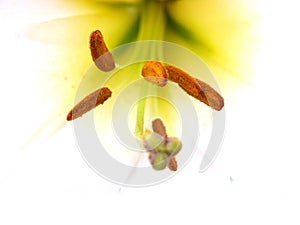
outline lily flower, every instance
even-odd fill
[[[80,83],[91,62],[91,58],[88,46],[88,38],[91,32],[98,29],[102,32],[109,49],[113,49],[123,44],[143,40],[161,40],[178,44],[194,52],[207,63],[215,73],[217,80],[226,94],[233,86],[228,84],[238,80],[248,81],[250,72],[251,58],[256,42],[252,31],[256,21],[256,16],[251,7],[251,1],[237,1],[229,3],[219,0],[208,1],[186,0],[107,0],[93,0],[68,2],[59,0],[47,3],[53,10],[53,14],[49,15],[39,15],[39,19],[30,20],[31,25],[20,28],[22,37],[33,42],[33,45],[39,45],[38,51],[43,52],[43,58],[39,60],[38,73],[33,79],[35,83],[35,93],[43,93],[37,101],[41,103],[33,115],[38,115],[36,122],[42,126],[34,125],[33,129],[38,128],[38,133],[43,130],[54,125],[54,129],[65,124],[65,116],[74,103],[74,98]],[[39,0],[32,2],[36,8],[45,8]],[[29,9],[34,10],[33,6],[28,4]]]

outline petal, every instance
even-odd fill
[[[257,20],[255,11],[251,8],[249,0],[240,1],[236,0],[229,3],[223,0],[201,1],[192,0],[190,1],[178,1],[168,5],[169,29],[167,35],[168,40],[180,43],[196,52],[206,61],[214,67],[218,66],[224,69],[231,74],[238,75],[240,79],[246,80],[250,79],[252,55],[253,55],[257,42],[254,31]]]
[[[128,4],[139,3],[143,1],[141,0],[95,0],[96,2],[109,4],[113,5],[114,4],[118,6],[119,5],[124,4]]]
[[[78,1],[74,3],[67,1],[53,1],[49,2],[28,0],[21,3],[7,3],[0,6],[5,9],[9,8],[14,9],[0,16],[7,22],[5,26],[10,33],[1,38],[5,44],[3,50],[7,53],[4,61],[5,67],[1,69],[4,73],[14,74],[12,82],[16,83],[16,90],[25,90],[21,96],[25,99],[17,104],[18,109],[12,110],[17,124],[23,127],[28,127],[26,134],[20,131],[21,141],[38,129],[38,133],[46,127],[54,125],[58,119],[59,126],[63,123],[67,111],[71,109],[78,84],[85,72],[93,62],[89,50],[89,34],[96,29],[101,29],[109,48],[131,40],[135,37],[135,28],[138,15],[136,6],[128,5],[117,7],[103,6],[94,1]],[[22,109],[22,118],[18,115]]]

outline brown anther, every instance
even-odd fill
[[[169,160],[168,167],[171,171],[177,171],[177,162],[174,156],[171,156]]]
[[[152,128],[154,132],[165,138],[167,138],[166,128],[165,127],[161,119],[158,118],[152,121]]]
[[[105,87],[103,87],[93,92],[80,101],[79,103],[75,105],[73,109],[69,112],[66,118],[69,122],[70,121],[82,116],[82,115],[91,110],[97,106],[104,103],[111,95],[112,93],[109,88]]]
[[[167,70],[169,74],[169,79],[174,82],[178,84],[179,86],[183,86],[188,94],[194,97],[196,97],[201,90],[201,88],[197,81],[191,76],[189,74],[178,68],[170,65],[166,65],[165,67]]]
[[[190,95],[209,106],[218,111],[222,109],[224,105],[224,100],[222,96],[210,86],[204,82],[197,79],[189,75],[189,74],[178,68],[170,65],[166,65],[165,67],[167,70],[169,75],[169,79],[174,82],[175,82],[185,91]]]
[[[198,82],[201,87],[202,91],[199,92],[199,96],[198,99],[208,105],[214,109],[219,111],[223,108],[224,104],[224,100],[222,96],[208,84],[200,80],[196,79],[197,83]]]
[[[164,66],[159,62],[157,61],[147,61],[143,67],[142,71],[142,75],[145,79],[153,84],[157,85],[161,87],[165,86],[167,83],[168,77],[168,73]]]
[[[112,55],[109,51],[104,41],[102,33],[98,30],[91,32],[90,39],[90,48],[92,57],[95,64],[101,71],[108,72],[114,69],[115,68],[115,64],[114,59]]]

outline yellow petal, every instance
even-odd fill
[[[255,29],[257,19],[255,10],[251,8],[250,1],[246,0],[241,1],[235,0],[229,3],[221,0],[206,0],[202,1],[193,0],[189,1],[178,1],[168,5],[168,11],[172,22],[182,27],[179,32],[173,31],[169,31],[168,39],[172,41],[179,42],[197,53],[204,58],[204,60],[215,64],[226,70],[232,74],[238,75],[242,79],[248,80],[251,73],[251,66],[252,58],[257,43]]]

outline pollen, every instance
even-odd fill
[[[115,68],[115,64],[114,59],[112,55],[109,51],[105,43],[102,33],[98,30],[91,32],[90,39],[90,49],[92,57],[93,60],[95,64],[101,71],[108,72],[114,69]]]

